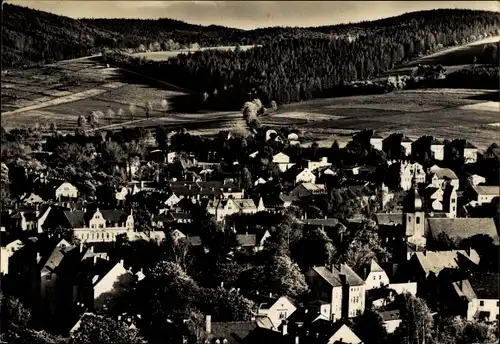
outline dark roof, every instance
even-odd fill
[[[398,320],[400,319],[400,311],[398,310],[392,310],[388,311],[384,311],[380,312],[381,318],[382,316],[383,321]]]
[[[487,273],[481,272],[483,273],[473,273],[471,277],[469,277],[469,281],[478,299],[499,299],[499,273],[493,273],[491,272]]]
[[[364,281],[348,266],[345,264],[340,265],[340,272],[338,268],[334,267],[330,269],[324,266],[320,267],[314,267],[313,270],[319,275],[328,283],[333,287],[338,287],[342,286],[340,274],[345,274],[347,278],[348,285],[354,286],[363,285]]]
[[[433,138],[431,142],[431,145],[442,145],[444,144],[440,141],[434,138]]]
[[[403,136],[401,140],[401,142],[414,142],[406,136]]]
[[[228,340],[229,344],[237,344],[241,343],[249,334],[257,328],[257,325],[255,321],[240,321],[238,322],[212,322],[211,327],[211,335],[213,338],[220,339],[222,344],[224,338]]]
[[[475,149],[478,147],[476,147],[468,141],[466,141],[464,147],[465,148],[470,148]]]
[[[218,196],[225,192],[242,192],[241,188],[237,187],[235,184],[226,182],[218,181],[197,182],[187,181],[179,181],[175,182],[170,182],[169,187],[172,192],[177,195],[192,196],[198,195],[205,196]]]
[[[254,234],[237,234],[236,237],[238,244],[242,246],[243,247],[254,247],[256,244],[256,235]]]
[[[128,214],[122,210],[99,210],[105,220],[110,223],[121,223],[126,222],[127,218],[129,214]]]
[[[90,264],[84,264],[82,269],[77,276],[77,282],[82,285],[90,285],[94,286],[96,284],[105,277],[116,264],[111,262],[104,259],[98,259]]]
[[[74,249],[78,247],[65,244],[69,244],[63,240],[61,240],[52,251],[44,263],[41,264],[41,272],[54,272],[59,266],[67,254]]]
[[[71,228],[82,228],[86,227],[85,222],[85,214],[83,211],[79,210],[73,210],[75,211],[69,210],[64,210],[62,212],[67,221]]]
[[[427,221],[429,231],[433,237],[437,237],[442,232],[446,234],[451,238],[465,239],[478,234],[485,234],[491,236],[496,244],[498,241],[498,236],[494,220],[493,218],[429,218]]]
[[[378,139],[383,138],[381,135],[375,132],[374,132],[371,137],[372,138],[376,138]]]

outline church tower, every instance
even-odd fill
[[[425,213],[422,199],[418,193],[416,180],[414,178],[412,189],[408,193],[403,203],[404,221],[406,236],[409,242],[419,246],[425,246],[426,241],[425,236]]]

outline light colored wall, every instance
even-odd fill
[[[311,183],[315,184],[316,180],[316,176],[308,169],[305,169],[297,175],[296,178],[295,182],[298,183]]]
[[[55,197],[58,198],[62,197],[73,198],[77,198],[78,196],[78,191],[76,187],[69,183],[65,182],[58,187],[55,192]]]
[[[121,227],[110,227],[108,228],[96,229],[84,228],[80,228],[74,229],[75,234],[78,239],[84,242],[112,242],[116,241],[116,237],[121,234],[128,234],[129,232],[133,232],[133,228]]]
[[[390,334],[394,332],[399,326],[402,320],[398,319],[397,320],[393,320],[385,321],[383,324],[387,332],[388,333]]]
[[[365,286],[357,286],[353,287],[350,287],[349,300],[349,306],[348,310],[349,312],[348,317],[354,317],[360,315],[364,312],[365,306]]]
[[[103,306],[102,299],[99,299],[100,296],[106,293],[114,293],[115,289],[119,281],[120,284],[124,282],[123,279],[130,279],[131,282],[130,274],[124,267],[121,263],[117,263],[94,287],[94,308],[98,309]]]
[[[444,158],[444,146],[440,145],[431,145],[431,151],[432,153],[433,151],[435,160],[441,160],[441,162]]]
[[[367,277],[365,281],[365,289],[368,290],[379,288],[382,286],[387,285],[390,283],[389,279],[385,271],[381,271],[383,272],[371,272]]]
[[[295,312],[296,308],[287,298],[281,297],[272,305],[270,309],[262,310],[262,315],[267,315],[275,327],[278,327],[281,323],[281,321],[287,319]]]
[[[411,151],[412,145],[410,142],[404,142],[400,144],[403,146],[403,147],[405,151],[405,155],[407,156],[411,155],[412,149]]]
[[[341,313],[342,311],[342,288],[340,287],[335,287],[333,288],[332,289],[332,300],[331,304],[332,316],[332,320],[335,321],[341,319],[342,315]]]
[[[468,303],[467,316],[467,320],[474,320],[474,315],[479,311],[490,312],[490,316],[489,321],[495,321],[499,313],[499,299],[475,299]],[[483,302],[483,305],[480,303]]]
[[[388,287],[389,289],[393,289],[397,294],[408,293],[412,294],[412,295],[416,296],[417,292],[417,282],[409,282],[405,283],[390,283]]]
[[[465,148],[464,151],[464,157],[465,163],[475,163],[477,160],[477,149]]]

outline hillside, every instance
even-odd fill
[[[442,44],[444,46],[470,41],[500,26],[500,14],[492,12],[461,10],[443,10],[415,12],[396,17],[367,22],[310,28],[267,28],[248,31],[212,25],[208,26],[194,25],[171,19],[145,20],[127,19],[89,19],[77,20],[10,4],[3,4],[2,46],[2,68],[27,65],[33,62],[42,63],[90,55],[107,48],[129,49],[134,51],[157,50],[175,50],[196,43],[203,47],[216,46],[262,44],[278,38],[285,39],[303,38],[308,39],[355,38],[362,36],[369,36],[373,33],[381,34],[385,36],[396,34],[403,37],[396,37],[399,42],[408,37],[408,32],[417,31],[426,41],[427,46],[419,47],[421,41],[403,42],[410,46],[403,48],[425,53],[434,45]],[[418,45],[413,49],[410,45]]]

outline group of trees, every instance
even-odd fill
[[[221,101],[239,104],[248,99],[247,94],[254,91],[265,104],[273,99],[280,103],[287,103],[314,98],[347,82],[376,75],[418,55],[437,49],[439,45],[444,46],[453,45],[457,42],[477,39],[481,35],[495,31],[499,19],[497,14],[485,14],[478,16],[472,11],[440,11],[438,15],[425,12],[415,14],[402,26],[399,17],[393,19],[384,26],[377,26],[376,35],[369,34],[361,35],[353,41],[342,38],[317,38],[305,37],[285,39],[277,37],[257,48],[239,52],[211,50],[173,57],[166,61],[147,61],[117,54],[110,54],[107,58],[120,65],[135,69],[145,74],[158,76],[177,85],[202,92],[218,89]]]

